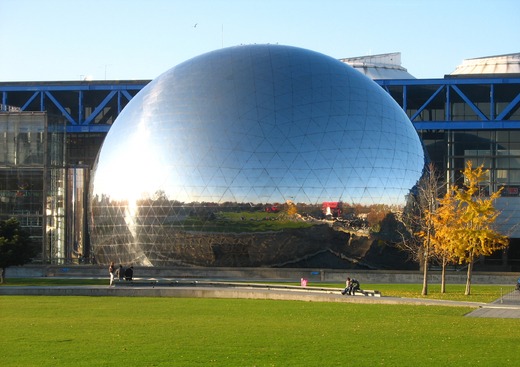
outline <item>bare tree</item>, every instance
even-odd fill
[[[408,253],[410,258],[420,263],[423,271],[423,282],[422,295],[428,295],[428,270],[431,259],[434,254],[431,241],[433,234],[433,225],[430,214],[435,213],[437,206],[437,199],[443,187],[440,181],[440,176],[433,163],[427,165],[427,170],[416,186],[415,192],[410,196],[402,218],[403,224],[407,231],[401,234],[402,241],[399,245],[400,249]]]

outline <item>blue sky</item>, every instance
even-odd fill
[[[203,53],[223,47],[256,43],[276,43],[306,48],[339,58],[394,52],[402,52],[402,64],[416,78],[441,78],[455,69],[464,59],[477,57],[520,52],[520,0],[299,0],[206,0],[0,0],[0,81],[33,81],[80,80],[88,76],[95,80],[132,79],[152,79],[181,62]]]

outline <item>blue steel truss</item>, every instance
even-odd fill
[[[456,78],[412,80],[377,80],[376,82],[392,95],[395,99],[407,113],[417,130],[433,130],[516,129],[520,129],[520,78]],[[457,116],[453,113],[456,108],[470,110],[461,116]],[[424,118],[424,114],[433,112],[438,111],[434,119]]]
[[[118,81],[90,82],[83,82],[63,82],[55,83],[51,82],[19,83],[0,83],[1,102],[0,111],[44,111],[62,114],[67,121],[67,132],[107,132],[117,116],[127,104],[149,81],[140,81],[122,82]],[[111,117],[106,121],[99,122],[101,116],[107,113],[108,109]]]
[[[413,79],[401,80],[379,80],[375,81],[395,99],[407,114],[417,130],[429,130],[520,129],[520,77],[512,77],[496,78],[482,77],[478,78]],[[93,132],[107,132],[117,116],[125,106],[149,81],[92,81],[70,82],[0,82],[0,92],[1,100],[0,111],[44,111],[61,114],[67,121],[67,129],[69,133]]]

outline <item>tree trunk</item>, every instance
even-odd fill
[[[441,283],[441,293],[445,293],[445,286],[446,268],[447,262],[445,258],[443,258],[442,261],[442,266]]]
[[[428,255],[429,251],[428,246],[427,244],[424,254],[423,267],[423,282],[422,295],[425,296],[428,294],[428,267],[429,259]]]
[[[4,283],[5,275],[5,270],[6,270],[5,268],[1,268],[0,277],[0,284],[3,284]]]
[[[471,279],[473,264],[473,259],[472,257],[468,264],[467,277],[466,287],[465,292],[465,296],[470,295],[471,291]]]

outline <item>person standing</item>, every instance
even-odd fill
[[[119,281],[123,281],[124,277],[124,269],[122,265],[120,264],[118,269],[116,271],[116,276],[118,280]]]
[[[110,286],[112,286],[114,281],[115,271],[114,262],[111,262],[109,268],[110,282]]]

